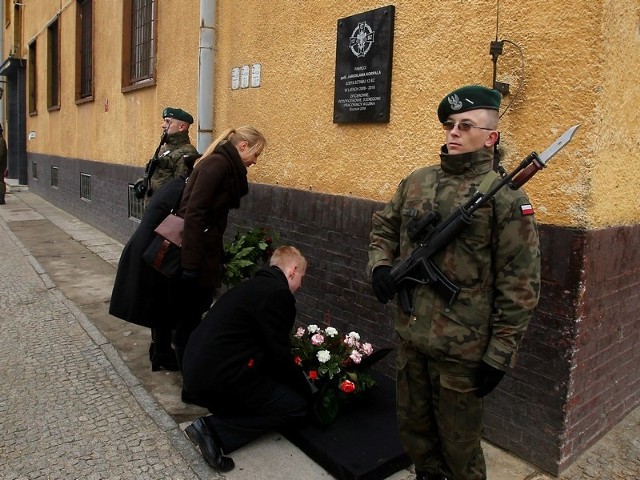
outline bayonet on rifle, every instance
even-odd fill
[[[535,152],[532,152],[525,160],[531,159],[531,163],[515,176],[510,184],[510,188],[515,189],[519,188],[531,178],[538,171],[545,167],[549,160],[568,143],[573,137],[579,126],[579,124],[569,128],[569,129],[539,155]]]

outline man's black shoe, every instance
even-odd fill
[[[206,423],[204,417],[198,417],[191,425],[185,429],[187,435],[194,445],[198,446],[204,459],[210,466],[219,471],[224,472],[232,470],[235,466],[234,461],[229,457],[222,456],[222,451],[219,445],[219,441],[216,437],[215,433]]]

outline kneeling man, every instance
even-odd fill
[[[307,412],[309,386],[300,367],[295,364],[291,350],[290,334],[294,325],[296,311],[294,293],[300,288],[307,264],[300,251],[291,246],[284,246],[274,250],[269,267],[259,270],[253,278],[231,289],[219,298],[190,337],[184,355],[182,372],[185,389],[195,402],[209,409],[214,415],[197,418],[186,430],[188,437],[200,450],[208,464],[219,471],[230,471],[234,466],[233,460],[225,456],[263,434],[304,419]]]

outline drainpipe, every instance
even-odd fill
[[[217,0],[200,0],[200,24],[199,57],[197,116],[198,120],[197,143],[197,150],[202,153],[213,142],[213,124],[214,116],[213,112],[214,92],[214,60],[215,28]]]

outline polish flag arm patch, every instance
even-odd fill
[[[520,206],[520,208],[522,216],[534,215],[534,210],[531,204],[524,204]]]

